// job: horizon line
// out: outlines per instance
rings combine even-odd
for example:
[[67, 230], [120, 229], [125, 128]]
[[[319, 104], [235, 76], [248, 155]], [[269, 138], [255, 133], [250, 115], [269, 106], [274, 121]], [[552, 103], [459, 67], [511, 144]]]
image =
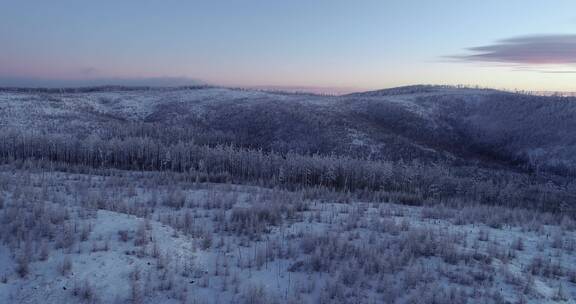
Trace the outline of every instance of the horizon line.
[[448, 89], [463, 89], [492, 90], [513, 93], [542, 96], [553, 96], [557, 95], [565, 97], [576, 97], [576, 91], [533, 90], [500, 88], [475, 85], [414, 84], [394, 86], [377, 88], [373, 89], [369, 88], [353, 90], [353, 87], [321, 86], [293, 86], [271, 85], [241, 86], [200, 83], [185, 85], [161, 85], [111, 84], [105, 84], [78, 86], [5, 86], [0, 83], [0, 91], [34, 91], [55, 92], [63, 90], [70, 91], [103, 90], [107, 89], [114, 90], [167, 90], [213, 88], [219, 88], [235, 90], [250, 90], [274, 93], [303, 94], [341, 96], [358, 93], [364, 93], [376, 91], [415, 87], [445, 88]]

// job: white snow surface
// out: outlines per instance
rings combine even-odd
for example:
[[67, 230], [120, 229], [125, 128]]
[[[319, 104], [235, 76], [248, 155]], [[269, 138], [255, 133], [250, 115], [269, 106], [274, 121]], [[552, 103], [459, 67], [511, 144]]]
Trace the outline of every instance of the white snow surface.
[[[158, 204], [148, 221], [139, 216], [108, 210], [94, 210], [76, 223], [92, 227], [88, 239], [78, 243], [70, 250], [57, 249], [51, 251], [47, 260], [32, 262], [27, 278], [20, 278], [15, 272], [15, 255], [4, 245], [0, 246], [0, 278], [5, 277], [7, 282], [0, 282], [0, 303], [74, 303], [83, 301], [72, 294], [75, 287], [89, 281], [98, 303], [128, 303], [132, 301], [131, 275], [137, 268], [143, 277], [151, 274], [153, 284], [157, 284], [163, 271], [158, 269], [158, 259], [151, 256], [152, 246], [137, 247], [132, 239], [126, 242], [120, 240], [118, 231], [126, 231], [132, 236], [142, 227], [146, 227], [148, 238], [156, 243], [162, 255], [168, 256], [174, 266], [173, 280], [176, 287], [166, 291], [153, 290], [143, 299], [144, 303], [181, 303], [183, 295], [189, 302], [209, 303], [229, 303], [238, 301], [253, 288], [261, 288], [270, 297], [280, 302], [287, 302], [289, 298], [308, 303], [316, 303], [323, 286], [335, 278], [328, 273], [287, 270], [298, 261], [307, 260], [305, 255], [265, 261], [259, 266], [244, 267], [275, 242], [287, 242], [306, 236], [339, 234], [344, 242], [361, 245], [375, 233], [370, 226], [389, 224], [408, 227], [414, 231], [434, 231], [441, 234], [465, 234], [467, 247], [458, 248], [463, 252], [488, 253], [491, 247], [508, 249], [517, 238], [523, 238], [524, 250], [515, 252], [516, 257], [510, 260], [492, 259], [490, 267], [503, 270], [495, 274], [496, 280], [506, 280], [500, 273], [509, 273], [512, 278], [522, 280], [526, 278], [525, 268], [535, 256], [558, 258], [563, 268], [574, 269], [576, 254], [547, 246], [553, 233], [558, 232], [559, 226], [544, 226], [540, 231], [529, 231], [520, 227], [505, 226], [501, 228], [493, 228], [483, 224], [470, 224], [456, 225], [448, 220], [425, 217], [423, 208], [386, 203], [377, 204], [360, 202], [341, 203], [328, 201], [308, 203], [308, 209], [296, 218], [283, 221], [281, 225], [270, 227], [257, 241], [224, 233], [216, 233], [209, 248], [203, 248], [201, 235], [191, 236], [165, 224], [166, 219], [177, 214], [173, 209]], [[214, 203], [231, 202], [232, 210], [257, 206], [270, 190], [244, 186], [199, 184], [184, 190], [186, 201], [192, 205], [188, 211], [193, 215], [195, 228], [208, 231], [215, 228], [215, 218], [222, 214], [218, 207], [210, 207]], [[68, 208], [73, 214], [81, 205], [69, 191], [80, 184], [90, 185], [88, 192], [104, 190], [114, 200], [128, 204], [145, 204], [155, 199], [150, 188], [139, 186], [133, 189], [115, 185], [108, 177], [55, 173], [47, 175], [31, 174], [30, 181], [38, 186], [44, 183], [54, 191], [52, 199], [59, 198], [61, 208]], [[534, 275], [533, 294], [526, 295], [528, 303], [557, 303], [555, 296], [561, 284], [566, 296], [564, 303], [575, 303], [576, 283], [559, 278], [548, 278]], [[506, 301], [514, 302], [519, 290], [503, 282], [501, 293]], [[70, 273], [62, 276], [57, 269], [66, 257], [73, 261]], [[425, 260], [428, 268], [450, 267], [437, 258]], [[379, 295], [371, 291], [365, 291], [366, 302], [379, 302]], [[575, 241], [575, 232], [561, 231], [566, 242]], [[183, 265], [191, 265], [194, 274], [188, 277], [181, 274]], [[146, 292], [146, 279], [141, 278], [140, 285]], [[291, 298], [298, 290], [301, 297]], [[221, 247], [217, 244], [222, 241], [228, 244]], [[3, 192], [8, 202], [11, 195]], [[6, 176], [13, 176], [11, 172], [2, 172]], [[232, 286], [233, 280], [237, 286], [238, 292]], [[231, 273], [223, 276], [223, 270]]]

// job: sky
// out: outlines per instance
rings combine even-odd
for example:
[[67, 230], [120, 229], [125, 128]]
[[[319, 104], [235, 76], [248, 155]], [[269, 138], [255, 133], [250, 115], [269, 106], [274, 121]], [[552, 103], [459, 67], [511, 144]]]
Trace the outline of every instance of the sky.
[[299, 88], [339, 91], [355, 91], [415, 84], [462, 84], [513, 90], [552, 91], [576, 91], [576, 0], [436, 0], [406, 0], [400, 1], [372, 0], [231, 0], [191, 1], [111, 0], [89, 1], [67, 0], [0, 0], [0, 86], [70, 86], [107, 84], [150, 85], [183, 85], [195, 83], [248, 87]]

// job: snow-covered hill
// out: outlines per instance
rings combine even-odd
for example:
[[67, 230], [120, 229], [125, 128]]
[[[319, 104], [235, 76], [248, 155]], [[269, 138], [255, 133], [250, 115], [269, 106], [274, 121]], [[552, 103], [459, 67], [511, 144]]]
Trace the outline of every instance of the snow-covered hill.
[[97, 134], [103, 137], [136, 127], [154, 129], [157, 136], [174, 141], [186, 137], [202, 144], [231, 144], [252, 148], [288, 152], [350, 155], [375, 159], [433, 161], [477, 161], [528, 167], [535, 170], [550, 170], [563, 174], [573, 174], [576, 167], [576, 98], [534, 96], [489, 90], [427, 86], [414, 86], [339, 96], [327, 96], [208, 87], [169, 89], [116, 89], [77, 91], [0, 91], [0, 124], [3, 130], [24, 130], [28, 132], [71, 135], [83, 137]]

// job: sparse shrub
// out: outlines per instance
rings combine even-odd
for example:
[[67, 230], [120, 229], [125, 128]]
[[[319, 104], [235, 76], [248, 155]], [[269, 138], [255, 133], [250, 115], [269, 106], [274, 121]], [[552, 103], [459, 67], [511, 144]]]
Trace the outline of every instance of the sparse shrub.
[[538, 275], [543, 276], [549, 278], [563, 276], [563, 271], [562, 266], [558, 262], [554, 262], [549, 258], [544, 258], [540, 256], [535, 256], [526, 267], [526, 270], [533, 275]]
[[41, 261], [45, 261], [48, 259], [50, 251], [48, 242], [44, 239], [41, 242], [40, 246], [40, 250], [38, 259]]
[[552, 248], [560, 249], [564, 247], [564, 239], [561, 231], [558, 231], [554, 233], [552, 237], [552, 242], [551, 244]]
[[242, 303], [247, 304], [265, 304], [270, 302], [267, 298], [264, 287], [260, 285], [255, 286], [251, 284], [242, 295], [242, 299], [243, 299]]
[[145, 223], [141, 223], [138, 227], [135, 234], [134, 239], [134, 245], [137, 246], [144, 246], [148, 244], [150, 240], [147, 231]]
[[381, 223], [380, 226], [380, 231], [394, 235], [399, 235], [402, 230], [402, 229], [399, 224], [397, 224], [396, 220], [388, 218], [384, 218]]
[[487, 241], [490, 239], [490, 235], [488, 231], [484, 229], [480, 229], [478, 233], [478, 240], [486, 242]]
[[92, 230], [92, 228], [90, 224], [84, 224], [81, 229], [80, 232], [80, 241], [84, 242], [87, 241]]
[[568, 298], [562, 284], [560, 284], [553, 296], [552, 299], [552, 300], [557, 301], [561, 301], [563, 302], [568, 300]]
[[88, 303], [93, 303], [97, 302], [97, 298], [93, 288], [91, 284], [88, 280], [89, 279], [85, 279], [82, 284], [78, 284], [76, 280], [73, 290], [73, 295], [74, 295], [80, 298], [83, 302]]
[[186, 202], [186, 196], [184, 192], [179, 189], [175, 189], [177, 190], [171, 190], [166, 197], [163, 202], [163, 205], [176, 209], [180, 209], [184, 207]]
[[160, 254], [156, 260], [156, 269], [159, 270], [164, 270], [168, 267], [171, 262], [171, 259], [169, 254]]
[[567, 276], [568, 274], [568, 278], [570, 282], [576, 284], [576, 270], [569, 270]]
[[131, 293], [131, 302], [134, 304], [139, 304], [143, 303], [143, 292], [142, 294], [140, 279], [141, 281], [141, 274], [139, 269], [135, 268], [131, 273], [129, 279], [130, 279]]
[[98, 102], [102, 104], [103, 105], [109, 105], [113, 103], [114, 101], [114, 99], [110, 97], [103, 96], [98, 98]]
[[347, 267], [340, 272], [340, 282], [349, 287], [353, 286], [358, 280], [359, 276], [359, 272], [358, 269]]
[[427, 219], [450, 219], [454, 217], [455, 215], [455, 211], [454, 209], [439, 205], [437, 205], [430, 207], [431, 206], [426, 206], [422, 208], [421, 213], [421, 217]]
[[22, 278], [25, 278], [29, 273], [30, 272], [29, 267], [29, 257], [24, 255], [21, 255], [17, 260], [17, 264], [16, 271], [18, 275]]
[[73, 266], [71, 258], [68, 255], [64, 257], [64, 258], [60, 263], [58, 266], [58, 272], [63, 276], [67, 276], [71, 271]]
[[523, 251], [524, 249], [524, 242], [522, 238], [523, 237], [518, 237], [513, 241], [512, 246], [512, 248], [518, 251]]
[[281, 220], [281, 210], [272, 206], [264, 205], [263, 204], [258, 206], [253, 206], [249, 208], [233, 208], [229, 221], [230, 225], [229, 229], [233, 232], [243, 235], [249, 235], [252, 239], [267, 231], [267, 225], [278, 225]]
[[57, 239], [55, 244], [57, 249], [61, 248], [64, 249], [70, 249], [75, 243], [75, 239], [73, 231], [73, 229], [70, 225], [66, 224], [64, 225], [63, 225], [62, 229], [58, 235]]
[[129, 231], [125, 230], [119, 230], [118, 233], [119, 240], [123, 242], [128, 242], [130, 240]]
[[158, 287], [160, 291], [164, 291], [164, 292], [172, 290], [175, 284], [173, 273], [166, 269], [164, 269], [163, 271], [162, 269], [160, 276], [159, 275], [160, 282]]
[[316, 238], [315, 238], [310, 235], [306, 235], [306, 236], [301, 238], [300, 241], [300, 248], [302, 249], [303, 253], [308, 254], [312, 253], [315, 250], [316, 246]]
[[566, 231], [576, 231], [576, 220], [567, 216], [564, 216], [562, 219], [561, 224], [561, 228]]
[[212, 234], [210, 233], [205, 233], [203, 237], [202, 236], [201, 246], [203, 250], [208, 250], [212, 245]]

